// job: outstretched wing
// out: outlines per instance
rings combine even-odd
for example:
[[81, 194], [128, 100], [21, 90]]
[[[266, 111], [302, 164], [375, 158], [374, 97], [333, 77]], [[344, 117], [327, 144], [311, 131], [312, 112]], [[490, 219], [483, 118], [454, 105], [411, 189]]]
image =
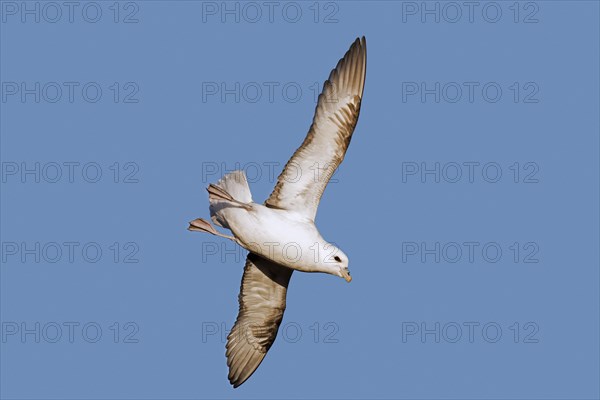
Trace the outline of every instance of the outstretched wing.
[[320, 199], [325, 188], [331, 177], [344, 158], [359, 116], [366, 74], [366, 42], [364, 37], [355, 41], [345, 55], [338, 63], [324, 84], [322, 92], [319, 96], [313, 122], [304, 141], [285, 166], [272, 193], [264, 205], [270, 207], [296, 211], [314, 221]]
[[286, 307], [286, 297], [287, 287], [293, 270], [267, 260], [251, 252], [247, 258], [241, 285], [239, 297], [239, 313], [235, 324], [228, 336], [226, 347], [227, 364], [229, 368], [229, 381], [236, 388], [246, 381], [259, 366], [275, 339]]

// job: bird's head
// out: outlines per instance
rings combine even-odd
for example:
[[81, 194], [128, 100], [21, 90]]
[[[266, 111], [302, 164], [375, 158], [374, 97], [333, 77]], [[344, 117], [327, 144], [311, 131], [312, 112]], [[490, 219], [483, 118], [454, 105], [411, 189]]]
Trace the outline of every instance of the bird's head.
[[347, 282], [351, 282], [352, 278], [350, 275], [348, 268], [349, 260], [345, 253], [340, 249], [333, 245], [331, 245], [331, 249], [329, 252], [328, 256], [325, 257], [324, 262], [327, 263], [333, 274], [344, 278]]

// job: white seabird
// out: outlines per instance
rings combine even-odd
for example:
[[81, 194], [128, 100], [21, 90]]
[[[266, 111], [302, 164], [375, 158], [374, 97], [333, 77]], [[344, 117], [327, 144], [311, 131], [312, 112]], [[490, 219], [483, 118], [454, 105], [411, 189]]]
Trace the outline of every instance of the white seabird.
[[233, 236], [221, 234], [206, 220], [199, 218], [190, 223], [189, 230], [205, 232], [230, 239], [249, 251], [244, 270], [239, 297], [239, 313], [235, 324], [227, 338], [226, 352], [230, 383], [236, 388], [246, 381], [259, 366], [275, 339], [286, 307], [286, 291], [293, 270], [328, 273], [352, 281], [348, 269], [348, 258], [339, 248], [323, 239], [314, 223], [319, 202], [329, 180], [344, 158], [359, 116], [366, 74], [366, 41], [364, 37], [356, 40], [331, 73], [319, 97], [313, 121], [305, 140], [285, 166], [272, 193], [263, 205], [253, 202], [244, 171], [234, 171], [208, 187], [211, 217], [214, 223], [231, 231]]

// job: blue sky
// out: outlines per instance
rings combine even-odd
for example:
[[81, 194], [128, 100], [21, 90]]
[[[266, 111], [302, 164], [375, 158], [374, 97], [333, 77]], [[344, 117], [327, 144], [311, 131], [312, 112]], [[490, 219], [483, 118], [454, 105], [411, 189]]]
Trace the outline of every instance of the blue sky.
[[[599, 398], [599, 239], [598, 2], [587, 1], [489, 2], [463, 3], [385, 1], [237, 3], [187, 1], [85, 2], [75, 4], [0, 2], [2, 227], [0, 395], [6, 398], [182, 399], [203, 398]], [[222, 239], [185, 231], [190, 219], [209, 216], [205, 187], [231, 169], [246, 170], [255, 201], [265, 200], [278, 174], [307, 132], [322, 82], [358, 35], [368, 38], [368, 68], [362, 111], [347, 157], [325, 192], [316, 220], [322, 234], [348, 254], [353, 282], [321, 274], [293, 274], [288, 293], [288, 306], [277, 341], [256, 373], [238, 390], [228, 386], [224, 338], [237, 316], [237, 298], [245, 253]]]

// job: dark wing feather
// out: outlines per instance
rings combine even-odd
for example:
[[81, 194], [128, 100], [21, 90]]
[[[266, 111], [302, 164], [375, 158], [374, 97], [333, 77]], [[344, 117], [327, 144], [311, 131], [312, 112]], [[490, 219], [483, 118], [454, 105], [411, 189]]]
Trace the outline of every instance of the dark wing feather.
[[287, 287], [293, 270], [267, 260], [251, 252], [247, 258], [241, 285], [239, 297], [239, 313], [235, 324], [228, 336], [226, 348], [227, 364], [229, 368], [229, 381], [236, 388], [246, 381], [259, 366], [275, 339], [285, 311]]
[[319, 97], [313, 122], [304, 141], [285, 166], [272, 193], [264, 205], [270, 207], [296, 211], [314, 220], [320, 199], [332, 175], [343, 160], [359, 116], [366, 74], [366, 42], [364, 37], [356, 40], [331, 73], [328, 80], [324, 84], [322, 92]]

